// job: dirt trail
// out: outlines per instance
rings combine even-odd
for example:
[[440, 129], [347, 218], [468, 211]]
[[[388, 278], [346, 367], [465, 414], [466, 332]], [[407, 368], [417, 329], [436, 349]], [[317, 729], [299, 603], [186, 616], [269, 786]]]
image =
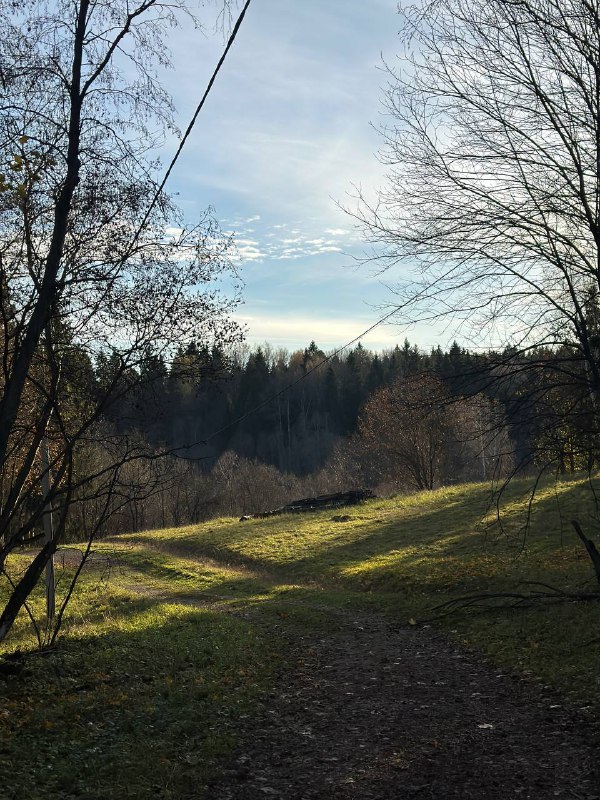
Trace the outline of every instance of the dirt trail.
[[239, 748], [224, 775], [207, 789], [210, 800], [257, 800], [268, 797], [290, 800], [393, 798], [397, 800], [506, 800], [599, 799], [597, 736], [591, 715], [567, 709], [553, 692], [520, 683], [427, 630], [399, 629], [380, 617], [352, 614], [327, 635], [302, 638], [297, 644], [297, 667], [293, 675], [284, 676], [273, 695], [265, 702], [259, 714], [244, 719]]

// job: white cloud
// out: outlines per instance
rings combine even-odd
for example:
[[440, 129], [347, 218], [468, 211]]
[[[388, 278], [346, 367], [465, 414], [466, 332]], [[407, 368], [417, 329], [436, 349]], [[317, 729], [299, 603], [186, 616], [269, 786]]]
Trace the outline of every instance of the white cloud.
[[[240, 256], [256, 261], [260, 258], [276, 261], [304, 258], [315, 258], [321, 256], [327, 256], [350, 251], [357, 242], [350, 236], [345, 242], [339, 237], [332, 239], [322, 235], [318, 219], [311, 219], [306, 222], [305, 231], [295, 227], [292, 232], [298, 235], [290, 236], [289, 228], [280, 223], [263, 226], [254, 231], [253, 237], [245, 236], [242, 230], [235, 239]], [[324, 264], [320, 263], [318, 272], [322, 273]]]
[[341, 236], [350, 235], [351, 231], [341, 228], [328, 228], [323, 232], [331, 236]]
[[[332, 349], [343, 345], [361, 335], [376, 319], [336, 319], [314, 316], [283, 316], [237, 315], [237, 319], [249, 328], [249, 341], [253, 343], [268, 341], [276, 345], [294, 348], [305, 346], [313, 339], [324, 349]], [[366, 346], [377, 350], [395, 346], [398, 342], [398, 332], [393, 328], [381, 326], [366, 336], [361, 338], [361, 342]]]
[[260, 248], [253, 244], [245, 244], [247, 245], [237, 246], [235, 255], [233, 256], [234, 260], [243, 262], [246, 261], [254, 261], [263, 260], [266, 255]]

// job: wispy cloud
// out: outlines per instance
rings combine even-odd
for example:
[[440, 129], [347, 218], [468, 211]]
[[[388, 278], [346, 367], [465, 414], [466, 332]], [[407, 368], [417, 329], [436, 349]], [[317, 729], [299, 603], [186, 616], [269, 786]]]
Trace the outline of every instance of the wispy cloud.
[[[299, 341], [322, 338], [321, 347], [350, 335], [365, 309], [365, 299], [374, 304], [388, 300], [387, 290], [367, 275], [347, 269], [363, 246], [350, 218], [337, 204], [352, 203], [352, 185], [360, 185], [369, 196], [383, 181], [383, 169], [374, 157], [380, 142], [370, 123], [379, 121], [381, 85], [386, 80], [379, 70], [381, 52], [391, 61], [396, 53], [397, 0], [347, 0], [343, 4], [309, 0], [262, 0], [248, 16], [200, 120], [179, 163], [171, 188], [186, 200], [185, 213], [195, 217], [198, 210], [212, 204], [224, 227], [234, 234], [248, 308], [262, 309], [250, 328], [253, 340], [282, 337]], [[192, 113], [198, 93], [222, 50], [221, 41], [201, 40], [192, 29], [182, 28], [172, 46], [176, 61], [173, 86], [183, 123]], [[345, 318], [334, 323], [327, 319], [326, 308], [338, 308]]]
[[243, 236], [249, 229], [243, 229], [235, 238], [237, 256], [240, 261], [248, 260], [255, 261], [282, 261], [302, 258], [307, 259], [352, 251], [356, 246], [357, 240], [353, 232], [344, 230], [347, 235], [343, 240], [341, 235], [333, 240], [323, 234], [315, 236], [315, 228], [307, 228], [304, 232], [297, 228], [293, 228], [295, 236], [288, 236], [289, 226], [278, 223], [270, 225], [265, 225], [252, 229], [253, 237]]
[[261, 248], [258, 241], [247, 239], [235, 239], [235, 248], [233, 256], [234, 260], [242, 262], [253, 261], [261, 261], [266, 257], [266, 253]]
[[[380, 0], [368, 4], [361, 0], [347, 0], [342, 8], [317, 0], [265, 0], [248, 15], [239, 38], [179, 166], [176, 181], [199, 190], [219, 208], [223, 200], [229, 209], [236, 204], [246, 225], [277, 212], [317, 214], [330, 229], [342, 229], [334, 200], [342, 200], [352, 183], [379, 185], [381, 173], [374, 156], [380, 141], [370, 125], [380, 114], [381, 52], [393, 57], [396, 51], [396, 0]], [[173, 48], [176, 63], [174, 91], [185, 120], [193, 106], [200, 76], [208, 72], [221, 43], [207, 39], [200, 46], [195, 32], [182, 29]], [[210, 197], [213, 191], [222, 201]]]

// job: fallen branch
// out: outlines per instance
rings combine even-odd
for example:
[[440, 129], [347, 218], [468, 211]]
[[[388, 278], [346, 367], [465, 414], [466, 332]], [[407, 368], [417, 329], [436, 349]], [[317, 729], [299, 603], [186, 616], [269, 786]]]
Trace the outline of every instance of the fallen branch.
[[[526, 608], [541, 601], [546, 601], [555, 603], [572, 602], [589, 602], [600, 601], [600, 592], [568, 592], [557, 588], [549, 587], [552, 591], [523, 593], [515, 592], [492, 592], [458, 597], [433, 607], [432, 612], [439, 611], [443, 613], [435, 614], [427, 619], [419, 620], [419, 625], [439, 620], [463, 610], [476, 608], [483, 612], [502, 610], [512, 610], [518, 608]], [[501, 604], [495, 601], [508, 601]]]
[[[510, 610], [518, 608], [527, 608], [539, 602], [559, 603], [570, 602], [594, 602], [600, 600], [600, 591], [567, 591], [542, 582], [534, 581], [527, 581], [519, 585], [525, 586], [540, 587], [546, 591], [516, 592], [487, 592], [457, 597], [431, 608], [432, 612], [442, 612], [417, 622], [411, 621], [411, 624], [424, 624], [439, 620], [463, 610], [472, 609], [477, 609], [482, 613], [501, 610]], [[572, 524], [577, 534], [584, 545], [593, 563], [597, 581], [600, 586], [600, 553], [592, 540], [585, 536], [578, 521], [572, 519]]]
[[356, 505], [368, 499], [375, 499], [376, 495], [370, 489], [362, 489], [301, 499], [276, 509], [249, 515], [245, 515], [240, 518], [240, 521], [244, 521], [257, 518], [265, 518], [286, 513], [297, 513]]

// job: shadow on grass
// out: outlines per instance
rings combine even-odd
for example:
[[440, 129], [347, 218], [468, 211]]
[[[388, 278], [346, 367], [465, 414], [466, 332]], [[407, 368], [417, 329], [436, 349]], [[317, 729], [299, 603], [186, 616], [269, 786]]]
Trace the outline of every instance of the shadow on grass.
[[[202, 797], [204, 782], [231, 747], [240, 715], [248, 713], [262, 691], [271, 685], [289, 647], [288, 633], [295, 626], [306, 632], [331, 625], [338, 605], [386, 607], [396, 596], [403, 614], [410, 606], [403, 594], [422, 591], [419, 603], [429, 603], [470, 587], [494, 588], [514, 578], [517, 573], [498, 570], [498, 555], [515, 549], [475, 533], [485, 508], [483, 488], [467, 488], [427, 502], [404, 502], [395, 512], [391, 504], [373, 504], [351, 511], [354, 518], [349, 524], [333, 522], [330, 514], [278, 518], [174, 532], [173, 541], [144, 534], [130, 538], [133, 546], [122, 555], [125, 571], [114, 575], [115, 585], [95, 594], [93, 569], [86, 577], [76, 621], [69, 622], [58, 650], [46, 657], [29, 659], [23, 676], [0, 683], [0, 767], [6, 798], [129, 798], [133, 785], [137, 797]], [[559, 685], [565, 674], [571, 686], [596, 680], [597, 650], [587, 646], [576, 659], [567, 656], [590, 635], [590, 621], [597, 623], [600, 611], [571, 607], [463, 621], [458, 625], [465, 642], [483, 646], [498, 662], [531, 668]], [[544, 556], [554, 558], [560, 549], [556, 499], [550, 491], [538, 499], [532, 521], [531, 540]], [[560, 498], [564, 518], [588, 508], [588, 496], [580, 484], [561, 487]], [[474, 560], [491, 559], [480, 573], [474, 572]], [[526, 492], [518, 486], [510, 502]], [[566, 559], [563, 569], [573, 571], [573, 561]]]
[[[403, 570], [422, 560], [424, 552], [431, 548], [437, 558], [446, 554], [468, 553], [486, 544], [476, 532], [483, 508], [465, 508], [453, 503], [448, 507], [426, 510], [422, 508], [389, 522], [367, 519], [345, 529], [327, 517], [314, 518], [310, 521], [313, 527], [318, 526], [318, 531], [303, 531], [303, 520], [295, 517], [285, 520], [286, 525], [294, 526], [296, 538], [278, 548], [269, 541], [271, 532], [281, 533], [272, 525], [266, 527], [262, 521], [245, 523], [254, 530], [239, 532], [230, 528], [215, 541], [212, 537], [199, 534], [194, 540], [193, 549], [197, 557], [207, 556], [228, 565], [239, 566], [273, 577], [285, 576], [307, 580], [320, 581], [341, 576], [345, 568], [367, 562], [374, 558], [394, 555], [401, 562]], [[261, 540], [265, 540], [264, 548], [259, 547]]]
[[246, 713], [281, 662], [282, 647], [274, 644], [266, 629], [232, 614], [155, 602], [145, 597], [129, 602], [126, 615], [114, 620], [112, 629], [72, 638], [67, 634], [58, 649], [45, 657], [30, 657], [21, 677], [0, 683], [4, 714], [0, 715], [0, 767], [3, 777], [3, 797], [104, 798], [130, 798], [132, 786], [137, 797], [200, 797], [202, 781], [213, 772], [220, 757], [231, 748], [239, 715]]
[[567, 520], [575, 514], [591, 520], [594, 510], [593, 497], [588, 485], [580, 479], [553, 486], [549, 481], [542, 486], [534, 507], [524, 548], [523, 533], [530, 484], [523, 480], [515, 482], [503, 496], [503, 530], [488, 519], [487, 529], [481, 524], [489, 508], [489, 489], [479, 484], [401, 500], [395, 510], [391, 503], [375, 502], [352, 510], [351, 520], [346, 524], [333, 521], [330, 512], [265, 519], [175, 531], [172, 540], [139, 533], [135, 541], [166, 553], [200, 560], [208, 558], [229, 568], [250, 570], [256, 579], [271, 583], [285, 579], [313, 586], [342, 586], [353, 590], [376, 589], [403, 592], [419, 588], [435, 592], [488, 590], [491, 584], [503, 587], [526, 579], [587, 580], [586, 558]]

